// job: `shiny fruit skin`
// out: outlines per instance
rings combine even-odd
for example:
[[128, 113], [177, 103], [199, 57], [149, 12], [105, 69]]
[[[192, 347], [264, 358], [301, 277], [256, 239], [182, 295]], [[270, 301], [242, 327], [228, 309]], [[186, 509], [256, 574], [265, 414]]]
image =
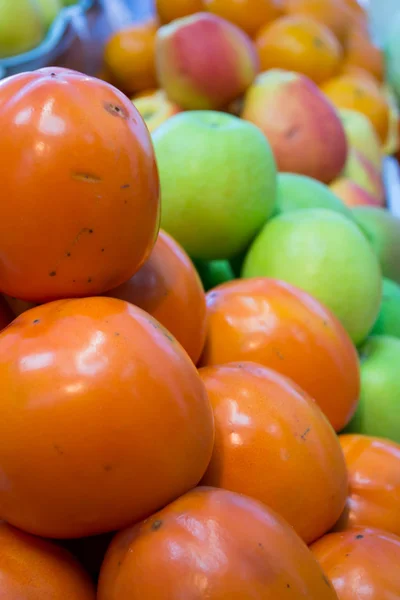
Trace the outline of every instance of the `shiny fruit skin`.
[[372, 81], [355, 76], [345, 75], [340, 75], [328, 81], [321, 88], [331, 101], [338, 108], [344, 108], [356, 110], [362, 113], [369, 118], [378, 136], [382, 143], [386, 142], [389, 126], [389, 107], [385, 98], [378, 87]]
[[0, 82], [0, 122], [3, 148], [7, 148], [7, 159], [0, 163], [1, 191], [8, 201], [2, 203], [0, 211], [0, 290], [19, 299], [41, 302], [53, 299], [101, 294], [128, 279], [139, 269], [150, 253], [158, 232], [160, 203], [158, 174], [150, 136], [141, 117], [128, 99], [109, 84], [76, 72], [57, 68], [49, 68], [13, 76]]
[[326, 575], [331, 581], [336, 590], [339, 600], [397, 600], [400, 596], [400, 538], [392, 534], [376, 529], [355, 529], [338, 533], [332, 533], [320, 539], [311, 548]]
[[150, 257], [142, 268], [127, 282], [109, 292], [109, 296], [128, 301], [143, 309], [150, 314], [172, 333], [188, 353], [195, 364], [198, 360], [205, 342], [206, 330], [206, 305], [205, 296], [202, 284], [195, 268], [189, 257], [180, 245], [168, 234], [161, 229], [158, 238]]
[[201, 484], [222, 488], [247, 495], [264, 503], [284, 517], [306, 543], [311, 543], [330, 530], [343, 510], [347, 493], [347, 474], [342, 451], [334, 431], [314, 401], [291, 381], [278, 373], [254, 363], [244, 362], [202, 368], [200, 372], [214, 411], [216, 435], [213, 456]]
[[282, 0], [235, 0], [233, 3], [232, 0], [204, 0], [205, 9], [233, 23], [239, 27], [249, 35], [253, 37], [261, 27], [279, 17], [283, 12]]
[[0, 464], [3, 484], [0, 489], [0, 513], [8, 522], [28, 532], [45, 537], [62, 538], [84, 537], [117, 530], [142, 519], [196, 485], [206, 470], [212, 452], [214, 432], [212, 410], [203, 384], [193, 363], [177, 341], [151, 316], [129, 303], [113, 298], [96, 297], [51, 302], [25, 312], [0, 334], [0, 376], [2, 401], [0, 405]]
[[285, 16], [263, 27], [256, 36], [255, 41], [260, 59], [261, 67], [263, 71], [274, 68], [286, 69], [302, 73], [318, 84], [320, 84], [333, 76], [338, 72], [342, 56], [342, 49], [334, 34], [324, 25], [304, 16]]
[[336, 430], [341, 430], [354, 413], [359, 398], [360, 378], [358, 356], [348, 335], [334, 315], [320, 303], [305, 292], [287, 283], [267, 278], [254, 278], [226, 283], [217, 287], [206, 295], [208, 314], [208, 331], [201, 364], [205, 366], [237, 361], [253, 361], [275, 370], [290, 378], [315, 399]]
[[105, 46], [104, 57], [105, 68], [111, 75], [112, 80], [127, 94], [133, 94], [151, 88], [157, 88], [157, 81], [155, 69], [155, 38], [157, 30], [157, 23], [153, 20], [132, 24], [117, 31], [112, 35]]
[[95, 600], [95, 589], [88, 576], [78, 562], [67, 551], [52, 543], [25, 533], [1, 521], [0, 528], [0, 600]]
[[200, 12], [204, 9], [203, 0], [155, 0], [157, 14], [162, 24], [166, 24], [172, 21], [195, 13]]
[[99, 583], [98, 600], [201, 600], [304, 600], [338, 600], [335, 592], [320, 570], [307, 547], [281, 517], [260, 503], [244, 496], [223, 490], [201, 487], [189, 492], [147, 520], [118, 534], [110, 546], [103, 565]]
[[400, 445], [388, 440], [365, 435], [349, 434], [344, 434], [338, 437], [344, 453], [349, 476], [349, 494], [345, 510], [335, 529], [339, 530], [350, 529], [356, 527], [370, 527], [382, 529], [400, 536]]

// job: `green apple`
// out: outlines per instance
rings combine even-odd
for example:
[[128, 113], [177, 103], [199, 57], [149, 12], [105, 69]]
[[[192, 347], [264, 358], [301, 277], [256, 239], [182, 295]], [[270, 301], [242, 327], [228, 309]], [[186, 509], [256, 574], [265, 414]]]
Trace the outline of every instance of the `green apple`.
[[383, 288], [381, 305], [378, 318], [371, 332], [372, 335], [388, 335], [400, 338], [400, 285], [384, 277], [383, 282]]
[[37, 46], [45, 38], [45, 28], [39, 7], [35, 0], [0, 0], [0, 59], [16, 55], [27, 51]]
[[393, 280], [400, 284], [400, 220], [385, 209], [376, 207], [356, 207], [352, 209], [353, 215], [369, 239], [381, 265], [383, 275], [388, 278]]
[[378, 261], [367, 239], [357, 225], [339, 213], [325, 209], [311, 209], [294, 211], [277, 216], [267, 223], [252, 244], [245, 260], [242, 273], [244, 277], [266, 276], [286, 281], [308, 292], [333, 311], [347, 330], [353, 341], [357, 344], [364, 340], [374, 324], [378, 314], [381, 298], [382, 278]]
[[62, 8], [63, 6], [62, 0], [36, 0], [39, 5], [41, 11], [44, 24], [46, 29], [50, 27], [53, 22]]
[[363, 114], [357, 111], [343, 108], [338, 110], [338, 112], [343, 124], [348, 142], [349, 147], [352, 147], [361, 152], [380, 172], [382, 168], [382, 162], [383, 156], [380, 141], [369, 119]]
[[389, 336], [372, 336], [360, 347], [361, 369], [361, 390], [360, 401], [355, 415], [350, 423], [346, 428], [346, 432], [353, 432], [390, 439], [400, 444], [400, 408], [399, 404], [400, 394], [400, 339]]
[[234, 273], [228, 260], [201, 261], [199, 260], [194, 262], [196, 268], [202, 281], [205, 292], [219, 285], [235, 278]]
[[277, 196], [274, 214], [280, 214], [289, 212], [294, 210], [316, 208], [323, 208], [335, 211], [344, 215], [352, 220], [355, 220], [350, 210], [326, 185], [312, 178], [303, 175], [288, 173], [279, 173], [277, 177]]
[[239, 254], [245, 249], [273, 212], [276, 192], [276, 171], [274, 158], [268, 141], [256, 126], [227, 113], [212, 111], [187, 111], [174, 116], [163, 123], [152, 134], [160, 176], [162, 205], [161, 226], [181, 244], [192, 258], [205, 260], [228, 259]]

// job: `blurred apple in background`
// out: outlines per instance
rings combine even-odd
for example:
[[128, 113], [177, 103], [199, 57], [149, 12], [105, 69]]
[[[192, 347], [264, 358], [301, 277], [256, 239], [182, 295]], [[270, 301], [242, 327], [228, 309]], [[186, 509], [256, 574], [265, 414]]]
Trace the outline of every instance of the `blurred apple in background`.
[[242, 117], [258, 126], [271, 144], [279, 171], [306, 175], [329, 184], [344, 168], [347, 155], [347, 143], [344, 129], [335, 109], [311, 80], [300, 74], [278, 69], [274, 69], [259, 75], [247, 91], [245, 96]]
[[153, 132], [152, 136], [158, 164], [162, 193], [162, 227], [180, 243], [192, 258], [206, 260], [227, 259], [242, 253], [273, 212], [276, 190], [276, 172], [274, 159], [269, 143], [257, 127], [232, 115], [214, 111], [189, 111], [178, 114], [167, 120]]
[[39, 6], [35, 0], [0, 0], [0, 59], [16, 55], [30, 50], [38, 45], [45, 38], [45, 25], [41, 11]]
[[152, 132], [165, 121], [181, 111], [180, 107], [176, 104], [170, 101], [163, 90], [158, 90], [148, 95], [142, 95], [132, 100], [133, 103], [140, 113], [144, 120], [150, 132]]
[[353, 341], [357, 344], [363, 341], [373, 326], [377, 317], [381, 300], [382, 277], [377, 259], [369, 243], [358, 226], [349, 219], [334, 211], [323, 209], [297, 210], [277, 216], [267, 223], [251, 245], [245, 260], [242, 273], [244, 277], [254, 277], [263, 276], [283, 280], [308, 292], [333, 311], [347, 330]]
[[382, 170], [383, 153], [382, 153], [380, 141], [369, 119], [363, 114], [357, 111], [349, 109], [339, 109], [338, 113], [342, 121], [345, 131], [349, 146], [360, 152], [380, 171]]
[[382, 206], [382, 203], [368, 192], [353, 181], [344, 177], [340, 177], [329, 186], [332, 191], [346, 206], [351, 207], [360, 205], [371, 206]]
[[354, 148], [350, 148], [346, 164], [341, 176], [351, 180], [376, 199], [380, 206], [385, 206], [386, 202], [384, 185], [381, 173], [377, 169], [362, 153]]
[[45, 27], [47, 30], [51, 26], [60, 11], [63, 7], [62, 0], [36, 0], [39, 5]]
[[353, 215], [360, 226], [366, 234], [378, 258], [384, 276], [395, 281], [400, 284], [400, 218], [396, 217], [386, 210], [382, 208], [366, 207], [356, 207], [352, 209]]
[[159, 83], [170, 99], [185, 109], [221, 109], [242, 95], [253, 80], [259, 69], [259, 63], [256, 51], [252, 41], [242, 30], [224, 19], [212, 14], [198, 13], [192, 16], [177, 20], [160, 28], [157, 33], [156, 42], [156, 66]]

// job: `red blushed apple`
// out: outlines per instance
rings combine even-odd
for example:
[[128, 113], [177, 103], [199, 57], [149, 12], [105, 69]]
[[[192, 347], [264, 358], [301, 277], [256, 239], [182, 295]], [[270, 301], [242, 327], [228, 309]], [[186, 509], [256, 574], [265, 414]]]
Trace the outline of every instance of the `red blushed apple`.
[[132, 101], [144, 120], [150, 132], [154, 131], [162, 123], [182, 110], [177, 104], [169, 100], [164, 90], [158, 90], [148, 95], [143, 95], [132, 100]]
[[334, 107], [310, 79], [298, 73], [277, 69], [273, 69], [259, 75], [245, 95], [242, 117], [258, 126], [263, 132], [271, 144], [279, 171], [295, 173], [309, 176], [328, 184], [340, 174], [345, 164], [347, 155], [347, 144], [345, 132], [341, 121]]
[[353, 181], [345, 177], [340, 177], [330, 185], [331, 190], [342, 200], [345, 205], [349, 207], [360, 206], [383, 206], [378, 199], [373, 196], [368, 192]]
[[157, 76], [161, 87], [165, 89], [169, 98], [184, 109], [222, 109], [242, 95], [254, 79], [259, 69], [259, 61], [255, 47], [251, 39], [237, 26], [218, 16], [206, 13], [198, 13], [191, 16], [176, 20], [158, 30], [156, 38], [156, 60]]
[[381, 173], [378, 170], [362, 153], [352, 147], [349, 152], [346, 164], [341, 176], [345, 177], [355, 182], [360, 187], [376, 199], [378, 203], [381, 207], [386, 205], [385, 190]]

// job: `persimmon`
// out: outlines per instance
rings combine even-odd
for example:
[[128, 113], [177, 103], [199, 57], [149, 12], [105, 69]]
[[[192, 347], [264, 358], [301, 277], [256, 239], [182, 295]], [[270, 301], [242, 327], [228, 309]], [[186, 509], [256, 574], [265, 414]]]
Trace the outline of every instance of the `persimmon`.
[[140, 115], [128, 98], [107, 83], [76, 72], [58, 68], [48, 68], [13, 76], [0, 82], [0, 109], [1, 144], [7, 159], [0, 162], [0, 173], [3, 196], [8, 199], [0, 206], [0, 288], [3, 293], [24, 300], [43, 302], [53, 299], [101, 294], [129, 279], [144, 263], [151, 251], [158, 233], [160, 200], [158, 174], [150, 135]]
[[345, 510], [335, 529], [342, 530], [357, 527], [373, 527], [388, 531], [400, 536], [400, 445], [388, 440], [364, 435], [344, 434], [338, 437], [344, 453], [349, 476], [349, 494]]
[[282, 0], [236, 0], [233, 2], [230, 0], [204, 0], [205, 9], [224, 18], [238, 26], [249, 35], [253, 37], [261, 27], [277, 18], [283, 14]]
[[55, 544], [22, 532], [2, 521], [0, 525], [0, 600], [95, 600], [95, 592], [94, 587], [87, 574], [70, 553]]
[[361, 68], [368, 72], [379, 82], [383, 82], [385, 74], [384, 59], [383, 51], [376, 46], [372, 41], [368, 33], [359, 27], [353, 27], [349, 33], [346, 43], [344, 61], [345, 65]]
[[83, 537], [114, 531], [140, 520], [196, 485], [205, 472], [212, 452], [214, 431], [212, 409], [199, 374], [186, 352], [164, 327], [143, 310], [119, 299], [96, 297], [85, 299], [59, 300], [26, 311], [0, 334], [0, 464], [4, 485], [0, 486], [0, 515], [10, 523], [30, 533], [53, 538]]
[[149, 313], [170, 331], [182, 345], [196, 364], [199, 358], [204, 345], [206, 332], [206, 304], [204, 290], [196, 270], [187, 254], [179, 244], [166, 232], [160, 231], [157, 241], [150, 257], [143, 267], [127, 282], [109, 292], [110, 296], [131, 302]]
[[346, 38], [350, 22], [349, 19], [349, 9], [345, 0], [285, 0], [285, 10], [286, 14], [295, 15], [301, 15], [313, 18], [317, 21], [322, 23], [332, 31], [342, 43]]
[[157, 88], [157, 81], [155, 65], [155, 40], [157, 29], [157, 24], [155, 20], [151, 19], [142, 22], [131, 24], [113, 33], [106, 44], [104, 52], [104, 69], [110, 74], [111, 80], [126, 93], [130, 95], [151, 88]]
[[245, 494], [262, 502], [281, 514], [306, 542], [310, 543], [325, 534], [336, 522], [343, 509], [347, 493], [347, 475], [343, 455], [336, 434], [314, 401], [287, 378], [272, 370], [250, 362], [242, 362], [202, 368], [200, 372], [213, 408], [216, 434], [213, 456], [201, 484], [218, 487]]
[[328, 534], [316, 542], [311, 548], [326, 575], [331, 581], [337, 593], [339, 600], [394, 600], [400, 597], [400, 538], [392, 534], [376, 529], [356, 529], [343, 532]]
[[377, 133], [382, 143], [386, 142], [389, 126], [389, 104], [377, 85], [366, 79], [349, 75], [340, 75], [333, 78], [322, 85], [322, 90], [329, 98], [337, 108], [343, 108], [352, 109], [360, 112], [369, 118]]
[[253, 278], [224, 283], [206, 294], [208, 317], [208, 330], [201, 362], [202, 366], [222, 364], [237, 361], [253, 361], [273, 369], [290, 378], [315, 399], [335, 429], [339, 431], [348, 423], [356, 408], [360, 389], [360, 373], [357, 353], [347, 333], [336, 317], [318, 301], [303, 291], [285, 282], [264, 278]]
[[205, 598], [209, 600], [279, 600], [337, 600], [336, 594], [307, 547], [286, 522], [269, 508], [250, 498], [224, 490], [203, 487], [192, 490], [147, 520], [119, 533], [111, 544], [101, 570], [97, 600], [173, 600]]
[[307, 17], [298, 15], [283, 17], [261, 28], [255, 39], [255, 43], [260, 59], [262, 71], [278, 68], [300, 72], [319, 84], [331, 78], [338, 72], [342, 56], [342, 48], [334, 35], [325, 25]]
[[157, 14], [162, 24], [170, 23], [169, 22], [204, 10], [203, 0], [155, 0], [155, 3]]

